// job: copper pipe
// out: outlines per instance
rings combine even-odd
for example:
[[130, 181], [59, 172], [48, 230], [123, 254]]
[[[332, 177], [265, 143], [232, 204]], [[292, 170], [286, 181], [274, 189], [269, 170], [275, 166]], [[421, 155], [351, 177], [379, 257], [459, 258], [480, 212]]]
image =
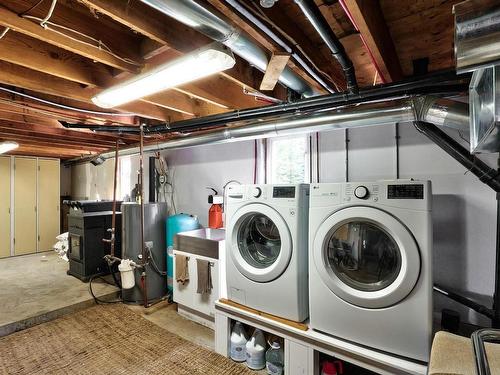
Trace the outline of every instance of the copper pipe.
[[113, 209], [112, 218], [111, 240], [110, 247], [110, 254], [113, 258], [115, 254], [116, 228], [116, 203], [117, 177], [118, 173], [119, 151], [119, 138], [116, 139], [115, 158], [114, 174], [113, 193], [113, 202], [112, 211]]
[[143, 179], [144, 167], [144, 124], [140, 124], [140, 168], [139, 172], [140, 188], [140, 194], [141, 216], [141, 249], [142, 265], [144, 266], [142, 275], [143, 285], [143, 293], [144, 307], [147, 308], [148, 307], [147, 284], [147, 276], [146, 269], [145, 265], [147, 264], [147, 254], [145, 249], [144, 230], [144, 218], [145, 214], [144, 207], [144, 188], [143, 184], [144, 178]]

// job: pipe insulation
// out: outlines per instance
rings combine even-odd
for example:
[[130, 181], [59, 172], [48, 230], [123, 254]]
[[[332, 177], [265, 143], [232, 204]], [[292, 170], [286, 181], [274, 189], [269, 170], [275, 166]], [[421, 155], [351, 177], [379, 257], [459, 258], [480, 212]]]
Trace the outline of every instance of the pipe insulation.
[[[242, 30], [231, 25], [222, 14], [214, 9], [209, 9], [206, 5], [202, 5], [194, 0], [140, 0], [144, 3], [172, 18], [196, 30], [210, 38], [223, 44], [229, 48], [237, 55], [247, 61], [253, 66], [263, 72], [265, 72], [269, 61], [268, 57], [264, 50], [244, 34]], [[289, 67], [285, 67], [279, 79], [281, 83], [305, 97], [318, 95], [319, 93], [315, 90], [301, 77], [294, 72]]]
[[[446, 101], [433, 97], [419, 97], [376, 103], [369, 103], [346, 106], [270, 120], [264, 121], [254, 121], [243, 126], [233, 127], [228, 127], [212, 131], [187, 135], [160, 143], [144, 146], [144, 152], [153, 152], [204, 145], [266, 138], [303, 133], [321, 132], [331, 130], [384, 125], [398, 123], [411, 123], [417, 121], [427, 122], [434, 120], [443, 126], [461, 130], [468, 128], [468, 116], [456, 115], [468, 112], [468, 104], [451, 101]], [[120, 156], [137, 155], [139, 150], [138, 146], [120, 150]], [[100, 155], [104, 159], [114, 158], [114, 152], [107, 152]], [[87, 158], [73, 160], [70, 162], [85, 162]]]

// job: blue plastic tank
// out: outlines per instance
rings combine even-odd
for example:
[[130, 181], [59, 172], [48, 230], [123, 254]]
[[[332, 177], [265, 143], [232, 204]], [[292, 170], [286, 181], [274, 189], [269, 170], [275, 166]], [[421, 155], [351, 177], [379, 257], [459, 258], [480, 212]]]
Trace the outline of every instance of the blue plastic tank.
[[178, 233], [193, 230], [199, 229], [200, 225], [197, 216], [182, 213], [171, 216], [169, 216], [166, 221], [166, 235], [167, 257], [167, 283], [169, 292], [172, 293], [173, 291], [173, 248], [174, 236]]

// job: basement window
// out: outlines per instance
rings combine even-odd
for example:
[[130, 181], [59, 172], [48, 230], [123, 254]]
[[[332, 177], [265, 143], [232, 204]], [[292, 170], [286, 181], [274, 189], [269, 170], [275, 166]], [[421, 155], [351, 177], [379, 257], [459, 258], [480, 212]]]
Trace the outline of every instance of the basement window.
[[267, 157], [268, 174], [267, 178], [269, 183], [276, 184], [285, 184], [310, 183], [310, 164], [311, 156], [309, 144], [310, 135], [301, 135], [299, 136], [272, 138], [267, 140], [268, 150]]

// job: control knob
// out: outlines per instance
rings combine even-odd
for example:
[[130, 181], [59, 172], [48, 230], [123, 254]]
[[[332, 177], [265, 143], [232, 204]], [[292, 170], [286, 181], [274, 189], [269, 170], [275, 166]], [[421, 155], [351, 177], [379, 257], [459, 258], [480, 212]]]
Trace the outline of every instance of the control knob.
[[354, 195], [359, 199], [367, 199], [369, 195], [369, 190], [364, 186], [357, 186], [354, 191]]
[[254, 198], [259, 198], [261, 196], [262, 192], [261, 188], [260, 187], [256, 187], [252, 189], [252, 193], [251, 193]]

